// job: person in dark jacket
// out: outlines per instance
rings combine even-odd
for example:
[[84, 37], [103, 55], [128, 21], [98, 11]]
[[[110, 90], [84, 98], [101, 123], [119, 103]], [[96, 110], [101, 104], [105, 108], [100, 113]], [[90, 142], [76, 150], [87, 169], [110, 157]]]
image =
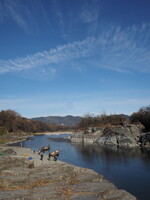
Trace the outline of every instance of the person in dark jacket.
[[40, 160], [42, 161], [44, 156], [43, 152], [41, 152], [40, 155]]

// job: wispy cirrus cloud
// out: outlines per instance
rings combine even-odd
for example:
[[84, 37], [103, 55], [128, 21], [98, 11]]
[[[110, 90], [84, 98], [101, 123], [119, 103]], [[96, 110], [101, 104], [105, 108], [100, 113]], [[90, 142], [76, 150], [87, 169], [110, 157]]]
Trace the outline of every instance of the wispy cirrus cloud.
[[82, 18], [83, 22], [88, 23], [92, 22], [96, 20], [97, 20], [98, 16], [98, 10], [96, 9], [89, 10], [87, 9], [88, 10], [83, 10], [81, 14], [81, 20]]
[[27, 33], [31, 33], [30, 34], [33, 32], [36, 33], [41, 25], [44, 21], [48, 28], [50, 25], [47, 14], [47, 12], [41, 0], [34, 0], [30, 1], [14, 0], [12, 1], [8, 0], [0, 0], [0, 23], [4, 23], [8, 21], [6, 20], [11, 20]]
[[57, 64], [61, 62], [82, 57], [87, 57], [93, 54], [94, 50], [96, 46], [96, 42], [94, 38], [90, 37], [92, 38], [86, 38], [85, 40], [71, 43], [69, 43], [65, 45], [59, 46], [56, 48], [49, 51], [45, 51], [41, 52], [31, 55], [27, 55], [26, 57], [22, 57], [14, 59], [10, 59], [6, 61], [0, 60], [0, 74], [6, 73], [9, 72], [25, 70], [41, 66], [41, 67], [48, 64]]
[[22, 13], [26, 12], [25, 11], [25, 7], [20, 3], [21, 2], [17, 0], [13, 1], [6, 0], [2, 0], [0, 3], [0, 20], [2, 23], [5, 19], [9, 19], [10, 18], [14, 20], [19, 26], [25, 30], [29, 29], [28, 28], [28, 24], [25, 18], [24, 18]]
[[150, 23], [144, 23], [140, 25], [134, 25], [130, 27], [124, 28], [119, 27], [121, 26], [114, 26], [104, 27], [103, 31], [101, 32], [98, 41], [99, 39], [99, 44], [101, 44], [99, 57], [95, 58], [91, 62], [96, 65], [103, 68], [108, 69], [114, 70], [120, 72], [128, 72], [132, 71], [139, 72], [150, 72], [150, 48], [149, 44], [150, 32]]
[[99, 5], [97, 1], [98, 0], [93, 0], [92, 2], [90, 1], [85, 1], [85, 2], [82, 6], [80, 16], [81, 20], [86, 23], [90, 23], [96, 21], [98, 18], [100, 10]]
[[[13, 59], [5, 60], [0, 60], [0, 74], [11, 72], [18, 72], [23, 70], [27, 70], [37, 68], [37, 67], [44, 68], [44, 66], [55, 64], [56, 67], [64, 62], [69, 61], [78, 63], [78, 59], [85, 59], [84, 65], [90, 64], [92, 68], [96, 67], [103, 68], [120, 72], [129, 72], [133, 71], [150, 73], [150, 48], [149, 44], [150, 32], [150, 23], [144, 24], [138, 26], [134, 26], [124, 29], [118, 26], [106, 26], [99, 32], [99, 36], [95, 37], [89, 37], [81, 41], [76, 41], [62, 45], [48, 51], [39, 52], [25, 57], [21, 57]], [[80, 63], [80, 67], [82, 67], [81, 62]]]

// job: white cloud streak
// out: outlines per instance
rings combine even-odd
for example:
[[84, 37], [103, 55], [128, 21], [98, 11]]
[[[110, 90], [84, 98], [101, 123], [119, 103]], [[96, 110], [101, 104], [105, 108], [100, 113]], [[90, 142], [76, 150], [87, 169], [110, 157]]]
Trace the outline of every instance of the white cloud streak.
[[40, 52], [32, 55], [27, 55], [29, 56], [13, 59], [12, 59], [5, 61], [1, 60], [0, 63], [0, 74], [8, 72], [18, 71], [25, 70], [49, 64], [56, 64], [65, 61], [82, 57], [87, 57], [93, 54], [93, 50], [94, 50], [96, 43], [94, 42], [96, 42], [94, 38], [87, 38], [85, 40], [67, 44], [65, 45], [59, 46], [56, 48], [49, 51]]
[[89, 37], [81, 41], [77, 41], [60, 46], [57, 47], [48, 51], [39, 52], [35, 54], [13, 59], [5, 60], [0, 60], [0, 74], [11, 72], [18, 72], [23, 70], [27, 70], [38, 67], [43, 67], [49, 64], [55, 64], [56, 66], [61, 63], [68, 61], [72, 61], [72, 63], [80, 58], [88, 58], [88, 64], [90, 63], [92, 67], [97, 67], [104, 68], [110, 70], [114, 70], [118, 72], [126, 72], [135, 71], [147, 73], [150, 73], [150, 49], [149, 45], [150, 31], [150, 23], [146, 24], [142, 24], [141, 26], [133, 26], [125, 29], [121, 29], [121, 27], [111, 26], [106, 27], [100, 32], [98, 37]]
[[25, 10], [25, 7], [22, 6], [20, 2], [20, 1], [17, 0], [13, 1], [5, 0], [0, 2], [0, 12], [1, 10], [0, 17], [0, 21], [3, 22], [6, 18], [10, 18], [13, 19], [16, 23], [17, 24], [22, 28], [27, 31], [28, 29], [28, 25], [24, 17], [23, 16], [22, 12]]
[[11, 19], [14, 22], [22, 29], [26, 32], [24, 33], [30, 34], [35, 33], [33, 34], [38, 34], [41, 24], [43, 24], [44, 21], [48, 28], [49, 26], [50, 28], [49, 18], [48, 20], [47, 12], [43, 5], [43, 1], [39, 0], [24, 1], [22, 0], [0, 0], [0, 23], [4, 23]]
[[146, 23], [148, 24], [143, 24], [140, 26], [135, 26], [129, 27], [125, 29], [121, 29], [121, 27], [111, 26], [107, 27], [99, 37], [100, 42], [102, 45], [100, 49], [101, 51], [99, 59], [99, 66], [108, 69], [114, 70], [120, 72], [136, 71], [141, 72], [150, 72], [150, 48], [149, 44], [150, 32], [150, 23]]

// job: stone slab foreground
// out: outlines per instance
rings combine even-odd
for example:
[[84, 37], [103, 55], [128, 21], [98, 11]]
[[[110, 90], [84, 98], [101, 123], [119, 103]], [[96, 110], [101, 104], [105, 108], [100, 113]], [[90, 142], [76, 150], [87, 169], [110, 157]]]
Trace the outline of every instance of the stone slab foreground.
[[0, 158], [0, 200], [136, 200], [136, 198], [126, 191], [117, 189], [115, 185], [104, 179], [102, 175], [100, 175], [94, 171], [89, 169], [82, 168], [62, 162], [49, 161], [48, 163], [43, 164], [35, 166], [29, 167], [29, 163], [27, 162], [26, 158], [22, 157], [14, 157], [10, 155], [2, 155]]

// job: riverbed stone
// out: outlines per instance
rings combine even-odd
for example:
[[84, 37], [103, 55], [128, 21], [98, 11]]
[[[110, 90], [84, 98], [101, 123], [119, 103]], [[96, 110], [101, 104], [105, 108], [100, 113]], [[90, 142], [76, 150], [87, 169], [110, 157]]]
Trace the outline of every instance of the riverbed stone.
[[0, 162], [1, 166], [0, 175], [0, 200], [6, 200], [10, 199], [19, 200], [46, 200], [50, 199], [53, 200], [66, 200], [73, 199], [71, 200], [80, 199], [82, 200], [87, 199], [91, 199], [95, 200], [100, 199], [102, 200], [111, 199], [125, 200], [125, 196], [129, 196], [131, 200], [135, 200], [136, 198], [127, 192], [119, 190], [115, 187], [115, 185], [106, 180], [102, 175], [100, 175], [94, 171], [89, 169], [82, 168], [62, 162], [58, 162], [50, 161], [49, 164], [42, 164], [33, 168], [29, 168], [26, 162], [26, 159], [15, 156], [16, 157], [11, 157], [11, 155], [7, 155], [3, 156], [0, 156]]
[[72, 200], [79, 199], [83, 200], [85, 199], [100, 200], [104, 200], [108, 199], [113, 200], [127, 200], [127, 196], [131, 200], [135, 200], [136, 198], [127, 192], [117, 189], [116, 186], [108, 181], [101, 175], [92, 170], [75, 166], [67, 163], [50, 161], [48, 163], [50, 164], [43, 164], [41, 161], [41, 165], [35, 166], [33, 168], [29, 168], [26, 162], [26, 159], [11, 155], [7, 155], [3, 156], [0, 156], [0, 164], [2, 164], [0, 171], [0, 200], [63, 200]]

